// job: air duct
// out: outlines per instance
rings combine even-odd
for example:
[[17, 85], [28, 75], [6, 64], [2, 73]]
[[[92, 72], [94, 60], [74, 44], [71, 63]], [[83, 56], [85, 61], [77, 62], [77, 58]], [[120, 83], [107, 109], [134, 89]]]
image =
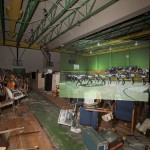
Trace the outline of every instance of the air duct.
[[6, 13], [9, 19], [9, 29], [8, 36], [9, 38], [13, 38], [15, 37], [15, 33], [16, 23], [21, 17], [23, 12], [21, 9], [22, 4], [22, 0], [10, 0], [9, 4], [10, 5], [6, 6]]

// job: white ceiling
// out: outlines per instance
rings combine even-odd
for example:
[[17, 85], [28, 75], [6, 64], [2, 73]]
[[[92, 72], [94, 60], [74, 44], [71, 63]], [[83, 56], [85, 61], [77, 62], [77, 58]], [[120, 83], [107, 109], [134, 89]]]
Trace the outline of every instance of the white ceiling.
[[[109, 29], [113, 26], [133, 18], [150, 11], [150, 0], [88, 0], [2, 0], [0, 4], [1, 8], [1, 12], [0, 33], [0, 45], [13, 46], [35, 49], [41, 49], [45, 46], [49, 51], [64, 52], [70, 53], [70, 51], [65, 50], [61, 50], [61, 45], [71, 44], [71, 43], [81, 39], [83, 40], [87, 36]], [[7, 33], [12, 33], [16, 36], [10, 38]], [[15, 29], [11, 30], [12, 26], [10, 27], [15, 22]], [[20, 18], [16, 16], [22, 13], [22, 14]], [[10, 12], [8, 16], [6, 12]], [[44, 12], [48, 13], [44, 16]], [[74, 51], [74, 53], [78, 53], [79, 52]], [[19, 9], [19, 3], [21, 4]], [[15, 15], [15, 19], [13, 18]]]

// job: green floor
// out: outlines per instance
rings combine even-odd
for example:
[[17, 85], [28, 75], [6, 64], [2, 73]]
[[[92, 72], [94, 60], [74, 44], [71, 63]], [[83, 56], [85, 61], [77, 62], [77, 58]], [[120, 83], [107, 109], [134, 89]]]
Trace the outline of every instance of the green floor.
[[31, 98], [30, 99], [30, 105], [31, 109], [35, 114], [37, 118], [47, 133], [54, 146], [54, 149], [63, 150], [86, 150], [86, 148], [82, 140], [82, 135], [80, 132], [79, 134], [71, 132], [69, 127], [64, 125], [60, 125], [57, 123], [60, 110], [55, 104], [49, 101], [43, 96], [34, 91], [31, 91], [30, 94]]
[[[54, 149], [61, 150], [87, 150], [87, 149], [83, 142], [82, 138], [82, 134], [80, 132], [79, 134], [71, 132], [69, 127], [64, 125], [60, 125], [57, 123], [60, 110], [56, 105], [48, 100], [43, 96], [34, 91], [31, 91], [30, 94], [30, 105], [31, 111], [35, 113], [35, 115], [48, 135], [50, 139], [50, 142], [53, 143]], [[123, 147], [119, 149], [122, 150], [133, 150], [134, 148], [127, 143], [124, 143]], [[138, 137], [141, 139], [138, 141], [143, 141], [148, 143], [149, 139], [143, 135], [143, 136]], [[81, 128], [82, 130], [82, 125]], [[130, 136], [128, 137], [130, 138]], [[130, 139], [128, 140], [130, 141]], [[150, 146], [149, 144], [148, 145]]]

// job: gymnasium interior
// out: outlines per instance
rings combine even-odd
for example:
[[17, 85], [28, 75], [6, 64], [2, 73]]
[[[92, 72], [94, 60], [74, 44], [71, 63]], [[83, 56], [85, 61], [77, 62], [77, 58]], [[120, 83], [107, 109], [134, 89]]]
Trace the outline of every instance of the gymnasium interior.
[[150, 62], [150, 0], [64, 0], [0, 0], [0, 150], [32, 150], [36, 149], [43, 150], [150, 150], [150, 82], [149, 78]]

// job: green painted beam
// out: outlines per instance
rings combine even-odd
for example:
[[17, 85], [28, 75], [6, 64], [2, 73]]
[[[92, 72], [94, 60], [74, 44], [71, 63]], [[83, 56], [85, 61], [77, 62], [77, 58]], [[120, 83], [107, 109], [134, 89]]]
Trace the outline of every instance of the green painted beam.
[[[81, 5], [81, 7], [78, 7], [76, 8], [72, 11], [70, 11], [72, 12], [59, 23], [54, 27], [52, 29], [39, 43], [42, 43], [42, 45], [45, 45], [49, 42], [45, 42], [48, 40], [46, 39], [52, 39], [53, 36], [51, 35], [55, 35], [53, 34], [58, 33], [58, 30], [62, 30], [61, 29], [63, 25], [63, 23], [64, 25], [66, 20], [66, 24], [69, 23], [67, 26], [69, 27], [67, 28], [71, 28], [73, 23], [74, 23], [75, 18], [77, 14], [78, 13], [79, 13], [84, 17], [85, 17], [84, 14], [79, 12], [78, 10], [87, 4], [90, 0], [88, 0], [84, 1]], [[61, 35], [61, 34], [59, 31], [60, 35]]]
[[[100, 42], [100, 44], [103, 45], [103, 43], [109, 41], [107, 40], [117, 39], [116, 35], [116, 31], [118, 33], [120, 32], [121, 33], [120, 36], [118, 34], [118, 38], [122, 36], [122, 28], [124, 33], [124, 35], [129, 35], [139, 31], [139, 27], [141, 31], [144, 30], [146, 30], [145, 26], [146, 22], [144, 21], [148, 21], [149, 18], [144, 16], [144, 17], [137, 18], [136, 20], [130, 21], [132, 22], [125, 24], [127, 23], [123, 23], [116, 26], [112, 27], [109, 29], [104, 30], [99, 33], [93, 35], [75, 42], [71, 44], [76, 44], [76, 48], [79, 50], [88, 46], [89, 48], [90, 46], [95, 45], [95, 46], [96, 47], [99, 47], [97, 46], [96, 46], [98, 42], [99, 40]], [[108, 37], [107, 39], [107, 35], [110, 35], [109, 39]], [[115, 37], [110, 36], [112, 35], [115, 35]], [[71, 48], [73, 46], [71, 45], [70, 45]], [[93, 50], [93, 47], [90, 49]], [[88, 45], [87, 44], [88, 41]], [[68, 46], [69, 47], [69, 43]], [[132, 39], [132, 36], [131, 37]], [[104, 40], [101, 40], [102, 39]], [[81, 42], [82, 41], [84, 42]]]
[[[73, 28], [77, 26], [81, 23], [93, 16], [103, 10], [111, 5], [117, 1], [119, 0], [110, 0], [110, 1], [103, 5], [93, 11], [92, 10], [94, 7], [95, 1], [93, 1], [93, 5], [91, 5], [90, 11], [86, 11], [84, 15], [83, 13], [78, 10], [81, 8], [77, 8], [66, 17], [58, 24], [42, 39], [39, 43], [43, 46], [52, 41], [61, 35], [65, 33]], [[73, 22], [72, 20], [72, 25], [68, 25], [68, 29], [67, 27], [66, 29], [62, 31], [58, 34], [52, 37], [51, 35], [57, 32], [56, 30], [60, 30], [60, 25], [67, 23], [69, 18], [73, 16], [72, 15], [77, 13], [77, 12], [81, 14], [83, 15], [81, 16], [85, 16], [78, 21], [73, 23]], [[86, 0], [86, 2], [85, 0], [83, 4], [82, 2], [82, 7], [84, 6], [86, 7], [88, 2], [90, 1], [88, 0]], [[91, 4], [91, 1], [90, 2]]]
[[[31, 36], [28, 41], [34, 41], [32, 40], [37, 38], [37, 34], [38, 36], [40, 33], [40, 31], [41, 33], [44, 28], [46, 22], [49, 18], [50, 16], [50, 20], [55, 17], [55, 14], [57, 13], [55, 13], [57, 9], [57, 5], [59, 4], [61, 0], [57, 0], [55, 3], [50, 9], [47, 13], [47, 14], [41, 21], [36, 29], [35, 28], [34, 35]], [[49, 27], [48, 25], [47, 29]]]
[[5, 28], [4, 15], [4, 0], [0, 0], [0, 13], [1, 25], [2, 29], [3, 41], [3, 42], [5, 46]]
[[23, 34], [25, 31], [28, 25], [28, 24], [32, 17], [36, 9], [39, 4], [39, 3], [41, 1], [37, 0], [32, 1], [34, 0], [29, 0], [24, 14], [21, 27], [20, 26], [19, 34], [17, 38], [17, 44], [18, 46], [22, 38]]
[[[50, 27], [66, 13], [68, 9], [74, 5], [77, 1], [78, 0], [65, 0], [65, 6], [61, 6], [62, 8], [62, 9], [59, 13], [54, 15], [54, 12], [56, 12], [57, 7], [59, 10], [58, 6], [61, 1], [62, 0], [57, 0], [57, 2], [55, 2], [55, 3], [49, 11], [46, 17], [42, 20], [40, 24], [42, 24], [38, 26], [34, 33], [35, 34], [31, 36], [28, 41], [29, 43], [30, 41], [31, 45], [37, 40], [39, 39], [41, 35], [45, 33]], [[49, 23], [45, 28], [45, 24], [43, 23], [47, 22], [45, 21], [49, 19], [48, 17], [50, 17], [50, 19]]]

